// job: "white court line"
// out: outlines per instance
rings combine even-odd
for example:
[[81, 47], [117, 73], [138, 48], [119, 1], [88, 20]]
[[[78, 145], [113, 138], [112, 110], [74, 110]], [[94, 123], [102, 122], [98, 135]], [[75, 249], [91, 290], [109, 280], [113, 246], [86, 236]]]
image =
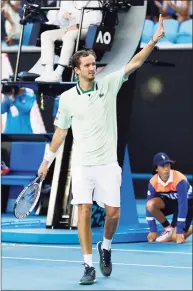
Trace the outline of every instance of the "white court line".
[[[81, 249], [81, 247], [77, 246], [63, 246], [45, 245], [21, 244], [6, 243], [2, 243], [2, 246], [9, 246], [26, 247], [34, 247], [47, 248], [64, 249]], [[112, 248], [112, 251], [129, 252], [149, 253], [153, 253], [170, 254], [189, 255], [193, 255], [192, 254], [191, 252], [174, 252], [166, 251], [148, 250], [136, 250], [130, 249], [132, 250], [124, 249], [117, 249]], [[94, 250], [97, 248], [91, 248]]]
[[[7, 257], [5, 256], [1, 258], [4, 259], [22, 260], [39, 261], [57, 262], [77, 263], [83, 263], [83, 261], [66, 260], [60, 259], [52, 259], [36, 258], [12, 257]], [[184, 269], [192, 269], [192, 267], [182, 266], [176, 266], [158, 265], [151, 265], [137, 264], [119, 263], [114, 263], [113, 261], [113, 265], [131, 266], [145, 267], [149, 267], [166, 268]], [[94, 264], [98, 264], [98, 262], [93, 262]]]

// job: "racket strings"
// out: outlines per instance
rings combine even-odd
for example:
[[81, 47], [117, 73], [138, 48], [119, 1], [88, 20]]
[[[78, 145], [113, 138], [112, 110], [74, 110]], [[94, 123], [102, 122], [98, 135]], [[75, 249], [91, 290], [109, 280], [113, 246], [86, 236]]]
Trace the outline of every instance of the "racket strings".
[[40, 188], [38, 184], [34, 184], [27, 188], [26, 190], [23, 194], [22, 196], [18, 202], [15, 209], [15, 214], [16, 212], [17, 217], [22, 217], [26, 215], [33, 205], [39, 192], [39, 188]]

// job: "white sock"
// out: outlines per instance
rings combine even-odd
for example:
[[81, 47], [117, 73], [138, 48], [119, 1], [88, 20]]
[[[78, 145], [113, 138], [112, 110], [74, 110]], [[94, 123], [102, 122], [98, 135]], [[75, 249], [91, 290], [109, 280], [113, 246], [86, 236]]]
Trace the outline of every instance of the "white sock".
[[58, 65], [55, 71], [55, 72], [58, 76], [62, 76], [63, 72], [65, 68], [66, 67], [60, 66], [62, 65]]
[[92, 258], [92, 254], [85, 254], [87, 255], [83, 255], [84, 259], [84, 263], [85, 263], [91, 267], [93, 266]]
[[102, 248], [103, 249], [110, 250], [111, 248], [112, 239], [110, 240], [109, 240], [104, 237], [103, 239]]
[[53, 72], [53, 64], [47, 64], [45, 67], [45, 69], [46, 73], [50, 73]]

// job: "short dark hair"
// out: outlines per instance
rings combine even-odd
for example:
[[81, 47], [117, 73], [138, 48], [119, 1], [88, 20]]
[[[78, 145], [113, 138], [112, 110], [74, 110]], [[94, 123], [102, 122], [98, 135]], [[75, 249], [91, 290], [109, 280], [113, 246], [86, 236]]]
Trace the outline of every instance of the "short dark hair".
[[96, 61], [96, 55], [94, 51], [92, 50], [79, 50], [81, 51], [77, 51], [71, 58], [70, 63], [72, 67], [73, 70], [76, 66], [78, 69], [80, 65], [80, 60], [82, 57], [86, 57], [90, 55], [92, 55], [95, 59]]

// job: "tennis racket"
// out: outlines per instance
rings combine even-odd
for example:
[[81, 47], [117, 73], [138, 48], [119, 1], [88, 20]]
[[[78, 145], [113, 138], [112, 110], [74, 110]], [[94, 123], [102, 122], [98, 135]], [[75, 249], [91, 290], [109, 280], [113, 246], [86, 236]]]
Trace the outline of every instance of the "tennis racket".
[[39, 200], [40, 196], [41, 188], [43, 182], [41, 178], [42, 177], [37, 177], [27, 186], [23, 189], [23, 190], [19, 195], [15, 202], [14, 207], [14, 214], [16, 218], [21, 219], [29, 215], [33, 210], [37, 204]]

